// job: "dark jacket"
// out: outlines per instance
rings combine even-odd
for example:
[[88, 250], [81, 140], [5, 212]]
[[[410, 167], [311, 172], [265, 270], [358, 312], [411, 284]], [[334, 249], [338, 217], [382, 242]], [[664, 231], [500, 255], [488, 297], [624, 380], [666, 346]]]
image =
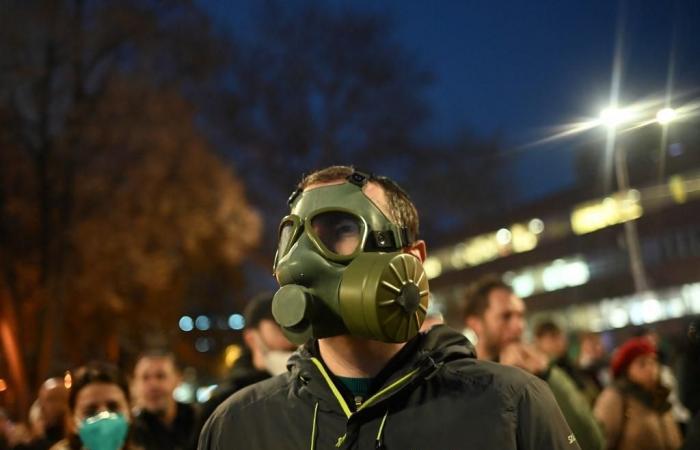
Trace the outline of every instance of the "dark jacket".
[[190, 450], [196, 448], [197, 436], [197, 419], [195, 409], [190, 405], [178, 402], [176, 416], [173, 423], [170, 427], [166, 426], [159, 417], [144, 410], [140, 411], [135, 417], [132, 423], [131, 435], [135, 443], [147, 450]]
[[351, 395], [323, 364], [314, 345], [307, 345], [290, 358], [289, 372], [241, 390], [221, 405], [207, 423], [200, 437], [200, 450], [249, 449], [376, 449], [450, 449], [465, 448], [486, 449], [571, 450], [579, 447], [545, 383], [521, 370], [475, 359], [473, 349], [466, 338], [444, 326], [437, 326], [408, 342], [374, 380], [374, 394], [356, 408]]
[[683, 444], [680, 450], [695, 450], [700, 449], [700, 412], [699, 410], [688, 424], [687, 431]]
[[700, 383], [696, 380], [700, 379], [700, 341], [692, 345], [688, 345], [684, 352], [680, 356], [677, 369], [678, 377], [679, 396], [681, 401], [688, 409], [692, 415], [696, 415], [700, 410]]
[[57, 443], [61, 441], [65, 434], [65, 427], [61, 422], [60, 424], [48, 427], [44, 432], [44, 436], [35, 438], [31, 442], [24, 444], [19, 444], [13, 447], [12, 450], [48, 450]]
[[204, 424], [217, 408], [223, 402], [236, 392], [248, 386], [271, 377], [269, 372], [256, 369], [253, 364], [251, 354], [245, 353], [235, 363], [227, 380], [216, 389], [208, 401], [201, 405], [198, 425], [196, 429], [196, 435], [198, 436]]

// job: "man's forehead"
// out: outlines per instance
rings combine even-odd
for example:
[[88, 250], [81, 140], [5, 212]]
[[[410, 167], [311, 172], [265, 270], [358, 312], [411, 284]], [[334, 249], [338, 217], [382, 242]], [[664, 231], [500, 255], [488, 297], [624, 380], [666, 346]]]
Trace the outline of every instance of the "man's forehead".
[[501, 288], [495, 288], [489, 294], [489, 307], [492, 307], [500, 309], [507, 309], [515, 311], [525, 311], [525, 306], [523, 300], [512, 292], [507, 289]]
[[175, 365], [173, 361], [170, 357], [165, 356], [161, 357], [160, 356], [156, 357], [143, 357], [137, 364], [135, 370], [141, 372], [139, 371], [144, 371], [161, 370], [166, 368], [170, 368], [175, 369]]

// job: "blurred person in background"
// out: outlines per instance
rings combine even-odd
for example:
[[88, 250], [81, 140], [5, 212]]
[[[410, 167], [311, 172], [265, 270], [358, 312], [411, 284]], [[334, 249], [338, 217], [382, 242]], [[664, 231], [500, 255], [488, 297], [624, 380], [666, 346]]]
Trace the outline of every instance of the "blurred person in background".
[[[523, 343], [523, 335], [525, 328], [525, 305], [522, 299], [515, 295], [511, 287], [496, 276], [486, 276], [473, 284], [467, 291], [464, 312], [465, 324], [476, 337], [476, 349], [478, 358], [518, 367], [544, 380], [549, 386], [566, 420], [583, 450], [600, 450], [604, 448], [604, 438], [601, 430], [593, 415], [589, 402], [566, 372], [554, 364], [552, 358], [535, 346]], [[551, 351], [561, 352], [561, 341], [552, 345]]]
[[4, 408], [0, 407], [0, 450], [9, 450], [8, 435], [8, 431], [11, 425], [11, 421], [10, 421]]
[[680, 400], [678, 392], [679, 388], [677, 379], [671, 366], [671, 352], [663, 350], [663, 342], [658, 332], [652, 328], [643, 328], [635, 335], [639, 337], [644, 337], [650, 340], [657, 350], [659, 366], [659, 377], [660, 383], [670, 391], [668, 399], [672, 407], [671, 411], [675, 420], [683, 430], [691, 418], [691, 413]]
[[263, 380], [286, 372], [287, 361], [296, 347], [284, 335], [280, 327], [274, 320], [272, 309], [273, 292], [266, 292], [259, 295], [250, 300], [244, 311], [245, 327], [243, 333], [245, 348], [239, 359], [235, 362], [228, 379], [218, 387], [209, 400], [202, 406], [200, 420], [200, 430], [208, 418], [220, 404], [234, 393], [247, 386]]
[[582, 332], [579, 336], [579, 353], [577, 359], [577, 364], [580, 371], [591, 383], [593, 383], [599, 392], [611, 383], [611, 377], [609, 371], [609, 358], [602, 341], [600, 333], [588, 332]]
[[551, 363], [562, 369], [571, 379], [585, 396], [592, 407], [599, 392], [594, 384], [589, 382], [578, 368], [571, 360], [568, 354], [569, 344], [567, 336], [559, 325], [551, 320], [546, 320], [537, 324], [534, 329], [534, 342], [536, 348], [547, 355]]
[[188, 450], [196, 447], [197, 421], [197, 414], [192, 405], [178, 402], [173, 398], [173, 392], [181, 382], [181, 376], [173, 354], [161, 351], [151, 351], [138, 356], [133, 373], [133, 393], [135, 397], [137, 406], [133, 426], [133, 435], [134, 441], [147, 450]]
[[700, 449], [700, 317], [696, 317], [689, 325], [686, 345], [679, 362], [678, 366], [679, 392], [680, 398], [683, 403], [688, 409], [692, 417], [687, 425], [685, 439], [682, 450], [695, 450]]
[[43, 448], [47, 448], [64, 437], [66, 430], [66, 420], [68, 416], [68, 402], [69, 392], [62, 377], [48, 378], [39, 389], [38, 400], [40, 411], [39, 417], [35, 419], [35, 429], [43, 435], [37, 440], [34, 448], [38, 449]]
[[568, 349], [569, 345], [567, 337], [560, 326], [550, 319], [537, 323], [533, 330], [535, 347], [542, 352], [547, 355], [551, 362], [561, 368], [581, 387], [578, 371], [568, 357]]
[[17, 450], [25, 450], [30, 449], [29, 444], [34, 440], [35, 436], [30, 430], [30, 427], [24, 423], [16, 423], [10, 420], [7, 420], [4, 426], [4, 434], [5, 442], [4, 442], [8, 449]]
[[291, 341], [303, 346], [290, 358], [287, 372], [240, 390], [223, 403], [208, 420], [200, 438], [200, 449], [328, 449], [475, 448], [573, 450], [579, 447], [545, 383], [517, 369], [475, 360], [473, 349], [465, 337], [443, 325], [435, 325], [426, 334], [419, 331], [428, 306], [428, 282], [422, 266], [426, 256], [425, 242], [418, 239], [418, 214], [408, 195], [393, 180], [356, 171], [352, 167], [334, 166], [306, 175], [289, 200], [290, 214], [282, 220], [273, 272], [281, 286], [273, 298], [273, 315]]
[[647, 337], [635, 337], [622, 344], [613, 355], [610, 366], [614, 381], [612, 385], [604, 389], [596, 401], [594, 412], [599, 421], [603, 424], [608, 450], [657, 450], [661, 449], [674, 450], [681, 446], [681, 432], [671, 413], [671, 405], [668, 401], [669, 390], [660, 383], [659, 374], [659, 365], [655, 344]]
[[76, 370], [73, 375], [69, 399], [69, 430], [66, 438], [53, 446], [50, 450], [135, 450], [139, 448], [132, 444], [129, 435], [131, 416], [129, 400], [129, 388], [126, 380], [115, 366], [99, 362], [93, 362]]
[[[44, 436], [44, 432], [45, 428], [40, 404], [38, 399], [31, 404], [28, 414], [28, 419], [26, 424], [22, 423], [15, 425], [13, 424], [10, 429], [11, 443], [10, 447], [14, 450], [31, 450], [36, 448], [43, 449], [49, 447], [54, 444], [48, 444]], [[59, 436], [55, 442], [58, 442], [63, 436]]]
[[37, 399], [29, 410], [28, 426], [21, 424], [14, 427], [13, 432], [14, 450], [47, 450], [65, 437], [69, 410], [69, 392], [65, 385], [63, 378], [53, 377], [46, 380], [39, 389]]
[[426, 332], [430, 330], [433, 326], [443, 324], [444, 322], [444, 317], [441, 309], [439, 304], [435, 300], [433, 296], [431, 295], [425, 319], [421, 327], [421, 332]]
[[[42, 409], [38, 399], [32, 403], [32, 404], [29, 410], [28, 417], [28, 421], [29, 431], [31, 435], [36, 437], [43, 436], [45, 431], [45, 425], [42, 412]], [[62, 437], [66, 437], [63, 432], [60, 437], [56, 441], [60, 440]], [[66, 399], [66, 407], [68, 405]], [[68, 414], [68, 411], [65, 413]]]

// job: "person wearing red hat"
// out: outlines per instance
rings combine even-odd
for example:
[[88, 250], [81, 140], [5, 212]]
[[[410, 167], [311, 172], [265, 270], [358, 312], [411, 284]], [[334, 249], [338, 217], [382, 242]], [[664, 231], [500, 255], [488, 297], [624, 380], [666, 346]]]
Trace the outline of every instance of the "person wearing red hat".
[[608, 450], [674, 450], [680, 447], [682, 440], [680, 430], [673, 418], [668, 397], [669, 391], [659, 383], [659, 365], [656, 348], [652, 341], [646, 337], [637, 337], [628, 340], [616, 350], [609, 365], [614, 378], [614, 383], [603, 391], [597, 399], [593, 413], [603, 426]]

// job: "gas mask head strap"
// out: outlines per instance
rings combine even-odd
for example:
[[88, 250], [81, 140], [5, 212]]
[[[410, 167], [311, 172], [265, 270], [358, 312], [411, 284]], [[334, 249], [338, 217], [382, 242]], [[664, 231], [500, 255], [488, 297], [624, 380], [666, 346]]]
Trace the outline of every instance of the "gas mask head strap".
[[[354, 172], [346, 177], [346, 180], [350, 183], [355, 185], [362, 189], [368, 181], [375, 178], [373, 174], [355, 170]], [[299, 196], [303, 192], [303, 188], [297, 187], [292, 193], [289, 197], [287, 203], [291, 207]]]
[[[386, 251], [394, 249], [399, 250], [412, 243], [409, 239], [408, 228], [396, 226], [396, 229], [381, 231], [372, 231], [373, 240], [369, 240], [365, 250], [370, 251]], [[392, 180], [386, 177], [380, 177], [370, 172], [355, 170], [352, 174], [347, 177], [347, 181], [361, 188], [365, 186], [368, 181], [376, 180], [391, 184], [394, 188], [400, 191], [407, 197], [409, 197], [402, 188]]]
[[[365, 251], [382, 251], [399, 250], [411, 244], [407, 228], [396, 226], [395, 229], [375, 231], [371, 231], [372, 239], [368, 240]], [[397, 184], [388, 178], [375, 176], [374, 173], [355, 170], [345, 178], [350, 183], [361, 189], [370, 181], [375, 180], [380, 180], [389, 182], [397, 189], [405, 193]], [[288, 198], [288, 204], [291, 208], [294, 203], [303, 192], [303, 188], [296, 188]]]

